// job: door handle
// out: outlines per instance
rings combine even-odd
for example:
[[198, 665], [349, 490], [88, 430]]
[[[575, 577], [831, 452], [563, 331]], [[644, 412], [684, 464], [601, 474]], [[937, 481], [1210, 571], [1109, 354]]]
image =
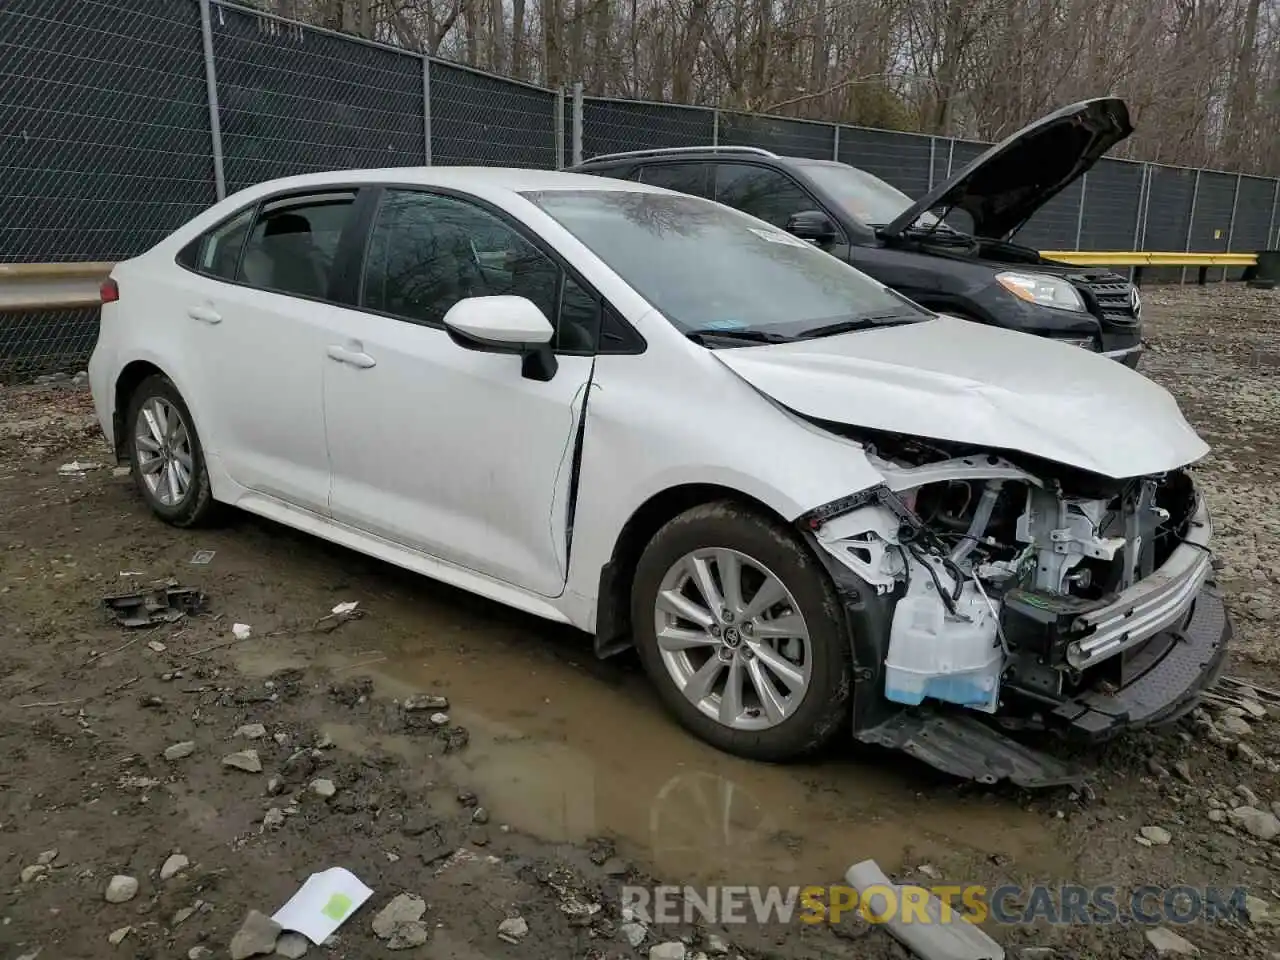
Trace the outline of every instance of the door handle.
[[350, 349], [336, 345], [330, 345], [327, 349], [328, 356], [333, 360], [363, 369], [371, 368], [376, 365], [376, 360], [362, 351]]
[[222, 318], [218, 312], [211, 307], [203, 306], [193, 306], [188, 308], [187, 312], [189, 317], [198, 321], [209, 324], [217, 324], [221, 322]]

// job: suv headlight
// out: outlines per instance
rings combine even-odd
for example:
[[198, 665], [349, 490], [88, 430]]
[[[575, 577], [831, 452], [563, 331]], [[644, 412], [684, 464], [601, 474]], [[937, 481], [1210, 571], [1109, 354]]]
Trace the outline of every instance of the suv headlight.
[[1023, 300], [1045, 306], [1079, 312], [1085, 311], [1085, 304], [1078, 291], [1067, 281], [1056, 277], [1033, 273], [1005, 272], [997, 275], [996, 279], [1006, 290]]

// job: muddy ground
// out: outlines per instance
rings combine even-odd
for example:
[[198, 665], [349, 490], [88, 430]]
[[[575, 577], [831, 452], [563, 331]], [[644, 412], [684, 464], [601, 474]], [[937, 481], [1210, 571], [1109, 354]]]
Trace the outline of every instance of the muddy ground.
[[[894, 755], [840, 748], [804, 767], [769, 767], [724, 757], [681, 733], [663, 714], [632, 659], [596, 663], [584, 637], [243, 514], [216, 531], [180, 532], [157, 523], [109, 461], [83, 387], [67, 382], [3, 390], [0, 410], [0, 958], [223, 957], [250, 910], [273, 914], [313, 871], [345, 866], [375, 894], [314, 956], [361, 958], [394, 955], [429, 958], [628, 958], [721, 952], [748, 958], [906, 957], [881, 928], [847, 918], [838, 925], [624, 926], [617, 899], [623, 883], [820, 884], [838, 882], [848, 864], [872, 856], [894, 877], [926, 883], [1247, 886], [1251, 916], [1176, 928], [1205, 957], [1269, 957], [1279, 946], [1265, 908], [1280, 916], [1280, 840], [1271, 839], [1271, 803], [1280, 801], [1280, 723], [1251, 702], [1225, 716], [1217, 705], [1175, 730], [1128, 738], [1086, 758], [1097, 768], [1091, 791], [1030, 794], [958, 784]], [[1280, 690], [1275, 634], [1280, 606], [1280, 296], [1233, 287], [1151, 289], [1146, 296], [1152, 349], [1144, 370], [1172, 389], [1215, 450], [1201, 470], [1215, 516], [1222, 579], [1238, 628], [1232, 671], [1265, 690]], [[1026, 957], [1123, 958], [1155, 955], [1148, 927], [1129, 925], [987, 926], [989, 934]], [[170, 577], [207, 594], [207, 612], [151, 629], [126, 629], [113, 622], [101, 598]], [[376, 937], [372, 920], [400, 893], [423, 899], [390, 940]], [[359, 616], [325, 619], [336, 604], [354, 601]], [[107, 888], [133, 888], [132, 898], [108, 903]], [[71, 461], [100, 466], [63, 476], [58, 469]], [[447, 697], [447, 709], [410, 698]]]

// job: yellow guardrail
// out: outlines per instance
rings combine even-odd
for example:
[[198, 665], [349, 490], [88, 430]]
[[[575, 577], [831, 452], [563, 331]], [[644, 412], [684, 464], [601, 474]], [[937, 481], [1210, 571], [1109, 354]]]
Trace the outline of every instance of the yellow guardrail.
[[1040, 251], [1040, 255], [1047, 259], [1075, 265], [1094, 266], [1211, 267], [1249, 267], [1257, 264], [1257, 255], [1252, 253], [1225, 253], [1110, 251]]
[[100, 304], [100, 286], [116, 264], [109, 262], [73, 262], [69, 263], [0, 263], [0, 312], [17, 312], [60, 309], [92, 308]]

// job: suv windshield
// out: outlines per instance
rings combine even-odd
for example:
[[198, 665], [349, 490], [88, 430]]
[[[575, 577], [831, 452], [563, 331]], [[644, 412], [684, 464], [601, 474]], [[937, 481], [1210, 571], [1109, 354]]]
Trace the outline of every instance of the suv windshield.
[[[914, 201], [906, 194], [879, 178], [862, 170], [842, 164], [813, 163], [804, 165], [803, 170], [818, 186], [828, 192], [843, 209], [867, 225], [874, 227], [886, 226], [904, 212]], [[938, 220], [932, 213], [924, 212], [916, 223], [927, 228], [936, 226]]]
[[523, 195], [562, 225], [609, 266], [682, 332], [758, 343], [825, 335], [865, 326], [926, 320], [930, 313], [838, 259], [777, 228], [716, 203], [690, 196], [615, 190], [534, 191]]

